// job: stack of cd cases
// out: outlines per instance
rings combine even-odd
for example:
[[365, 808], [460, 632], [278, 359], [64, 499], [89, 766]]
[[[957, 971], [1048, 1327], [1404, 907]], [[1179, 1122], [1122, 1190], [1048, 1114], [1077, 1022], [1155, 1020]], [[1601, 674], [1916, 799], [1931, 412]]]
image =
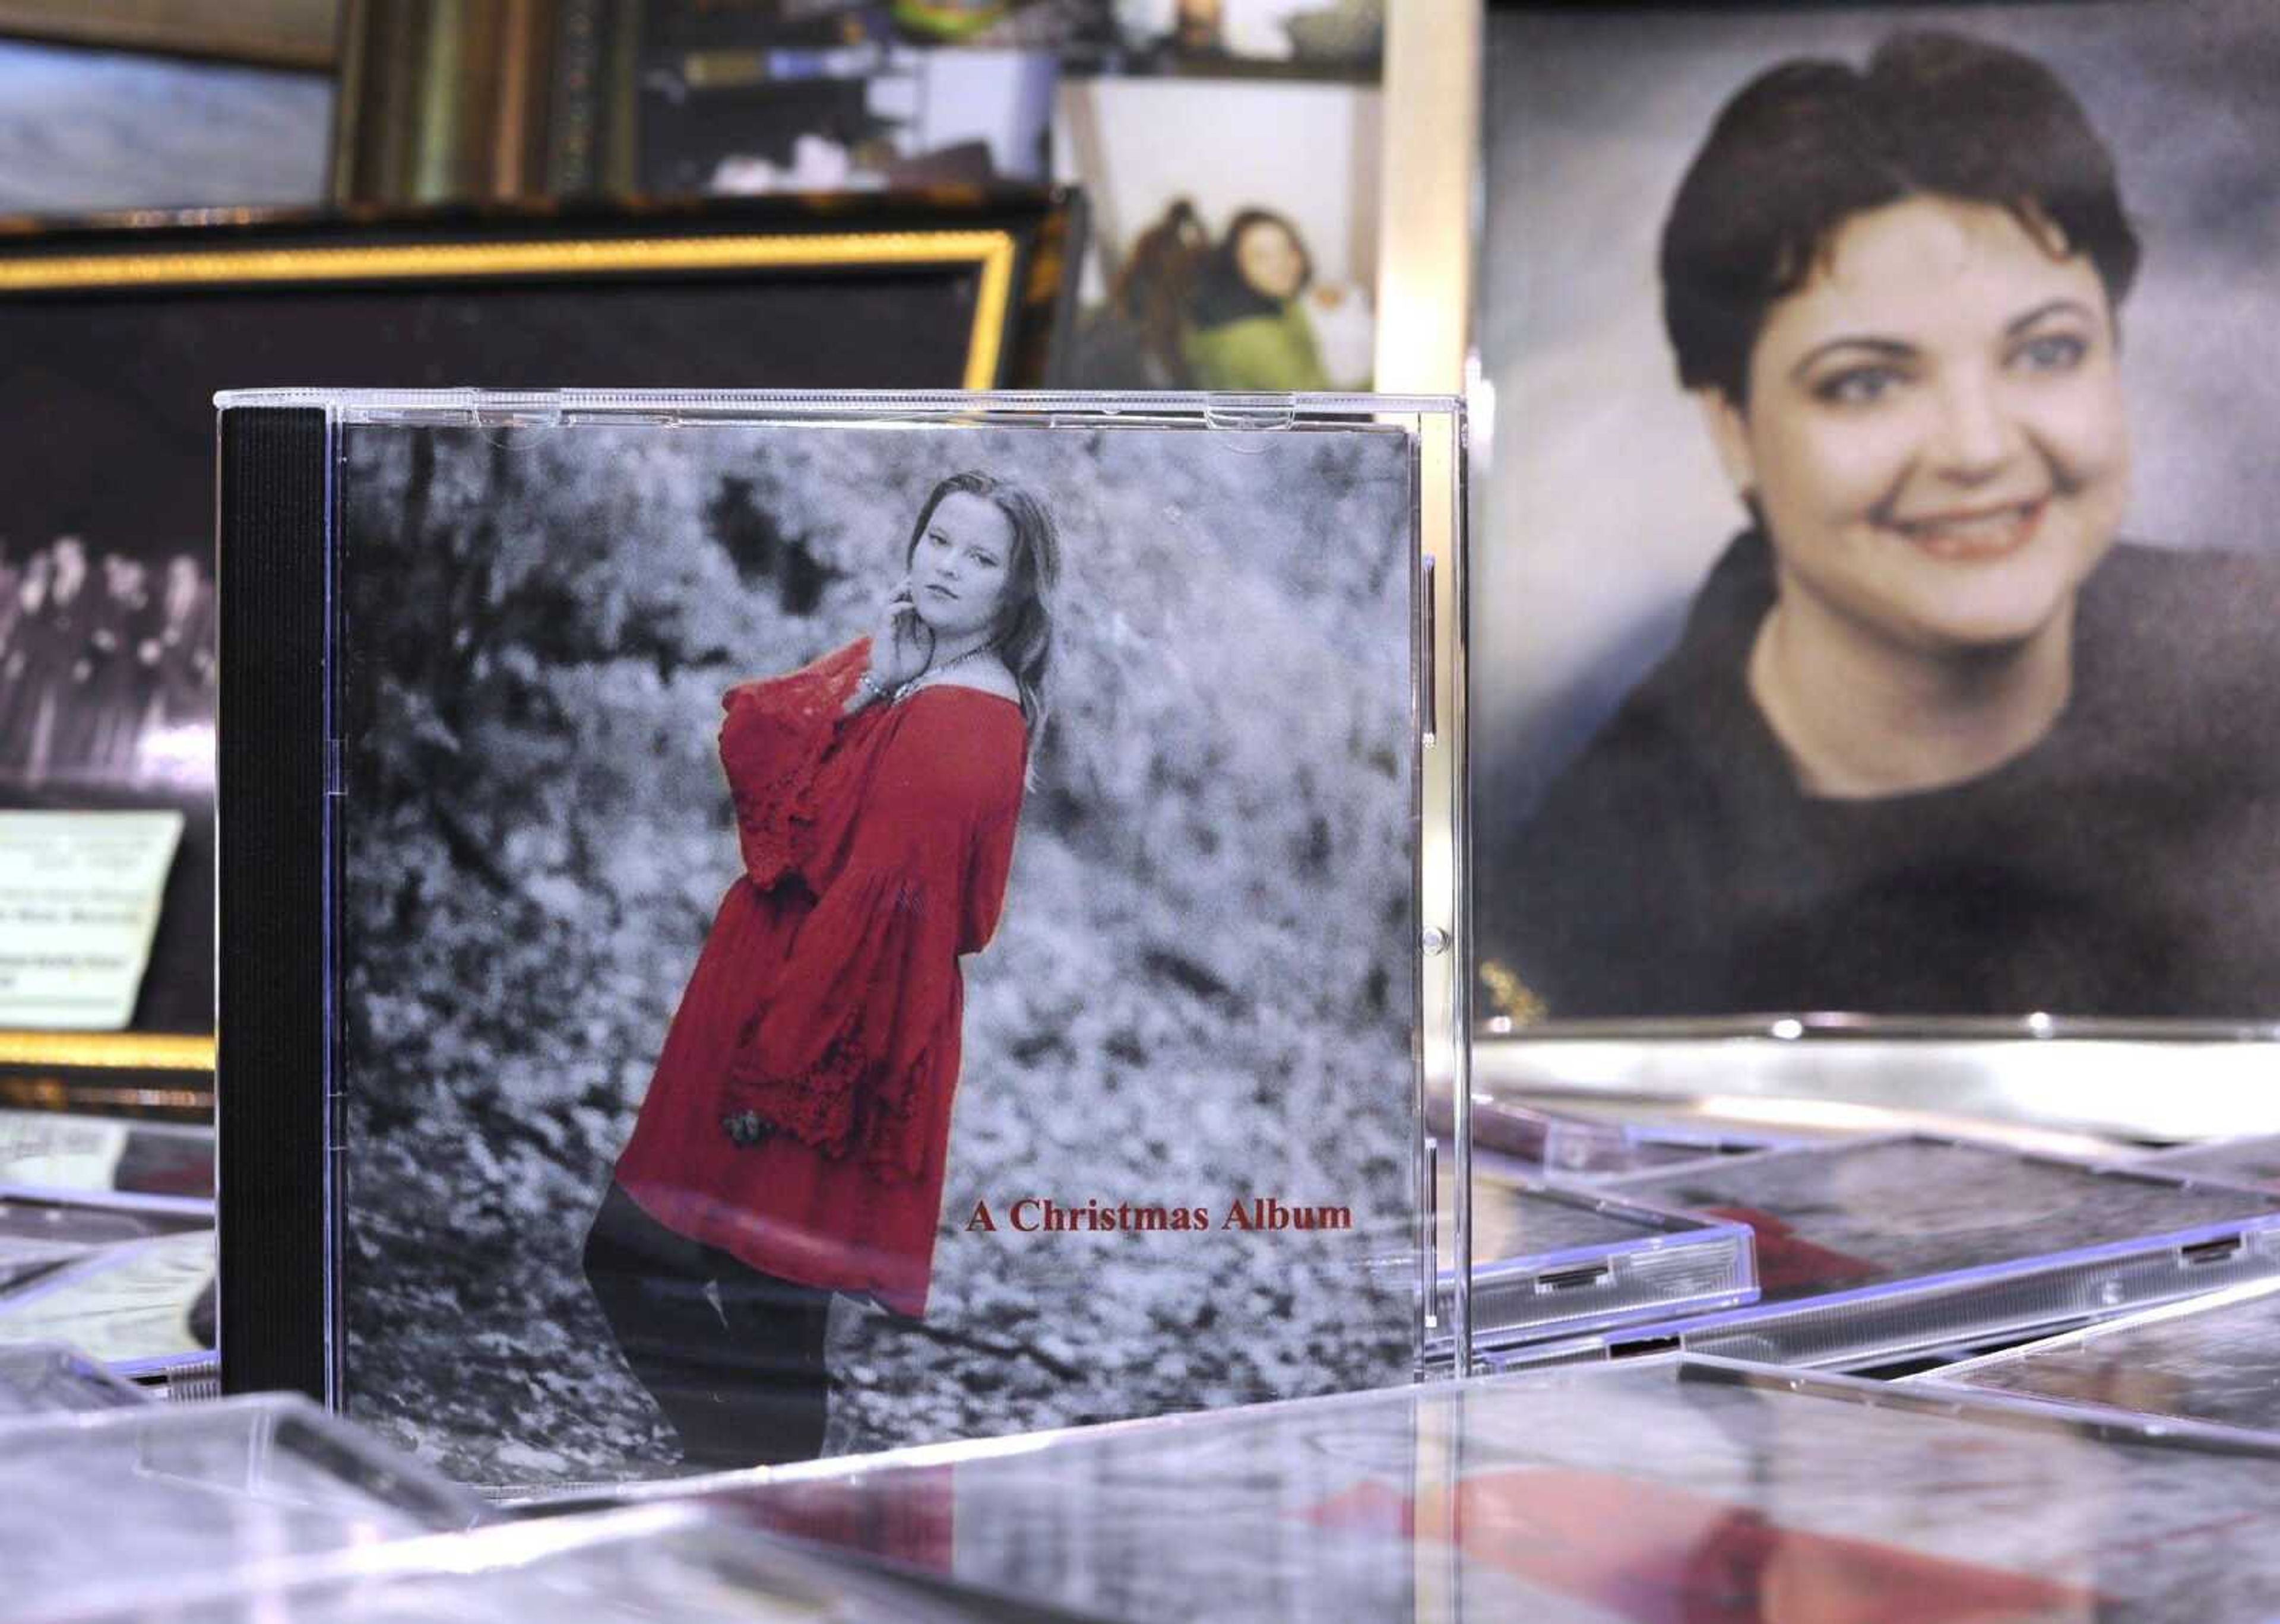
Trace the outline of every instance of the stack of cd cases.
[[886, 1564], [926, 1566], [966, 1590], [1115, 1619], [1525, 1619], [1531, 1624], [1605, 1624], [1613, 1620], [2131, 1620], [2145, 1624], [2263, 1624], [2280, 1611], [2280, 1445], [2177, 1438], [2142, 1423], [2059, 1417], [2006, 1403], [1714, 1359], [1665, 1356], [1169, 1419], [1032, 1440], [1019, 1451], [975, 1445], [774, 1477], [718, 1493], [766, 1527]]
[[1977, 1351], [2280, 1273], [2280, 1196], [2129, 1165], [2092, 1165], [1968, 1142], [1904, 1135], [1767, 1151], [1605, 1182], [1608, 1192], [1746, 1224], [1754, 1233], [1760, 1300], [1748, 1306], [1599, 1336], [1489, 1353], [1490, 1363], [1626, 1355], [1667, 1348], [1815, 1368], [1885, 1371], [1908, 1361]]
[[1988, 1355], [1911, 1378], [1922, 1385], [1969, 1389], [2250, 1433], [2280, 1444], [2280, 1281], [2268, 1279]]

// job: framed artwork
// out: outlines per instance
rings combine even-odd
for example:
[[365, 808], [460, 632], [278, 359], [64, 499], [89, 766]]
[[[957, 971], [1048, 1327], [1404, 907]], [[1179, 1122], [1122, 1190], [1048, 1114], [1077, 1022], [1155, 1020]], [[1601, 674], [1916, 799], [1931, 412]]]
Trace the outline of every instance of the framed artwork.
[[329, 74], [273, 66], [0, 37], [0, 214], [71, 217], [125, 210], [312, 206], [325, 197], [329, 132], [335, 93]]
[[329, 71], [335, 64], [341, 0], [0, 0], [0, 32], [86, 45], [318, 72]]
[[[2207, 1081], [2166, 1101], [2214, 1132], [2217, 1089], [2263, 1065], [2253, 1047], [2168, 1041], [2280, 1035], [2280, 664], [2268, 629], [2280, 597], [2280, 550], [2262, 517], [2280, 493], [2259, 436], [2279, 304], [2258, 246], [2280, 127], [2260, 85], [2280, 41], [2262, 7], [2094, 4], [1496, 9], [1489, 17], [1473, 650], [1477, 995], [1490, 1069], [1668, 1087], [1875, 1089], [1873, 1047], [1783, 1057], [1787, 1041], [1822, 1031], [1914, 1040], [1917, 1079], [1944, 1099], [2002, 1097], [2010, 1074], [2065, 1120], [2144, 1125], [2161, 1107], [2119, 1074], [2155, 1056]], [[1987, 1039], [2144, 1038], [2084, 1090], [2088, 1050]], [[1651, 1051], [1634, 1037], [1772, 1040]], [[1496, 1044], [1517, 1034], [1575, 1039], [1575, 1047]]]
[[1057, 196], [1026, 192], [977, 201], [874, 200], [827, 210], [777, 201], [651, 209], [380, 214], [46, 232], [15, 238], [0, 259], [0, 325], [15, 361], [0, 400], [26, 469], [0, 570], [0, 656], [10, 663], [9, 705], [27, 712], [0, 760], [0, 807], [70, 812], [174, 810], [184, 819], [139, 993], [124, 1033], [0, 1033], [0, 1065], [205, 1073], [212, 1066], [212, 394], [220, 388], [299, 377], [435, 387], [474, 378], [524, 385], [605, 378], [705, 389], [749, 384], [974, 387], [1037, 377], [1057, 320], [1068, 214]]

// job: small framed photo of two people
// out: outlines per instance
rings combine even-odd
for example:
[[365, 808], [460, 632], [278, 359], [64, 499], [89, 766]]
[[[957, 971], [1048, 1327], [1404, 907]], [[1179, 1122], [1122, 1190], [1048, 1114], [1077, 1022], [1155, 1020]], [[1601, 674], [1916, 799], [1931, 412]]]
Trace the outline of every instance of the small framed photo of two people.
[[775, 1462], [1402, 1382], [1415, 1374], [1425, 1293], [1416, 1060], [1420, 733], [1412, 632], [1419, 556], [1420, 422], [1366, 401], [1265, 429], [1210, 426], [1199, 408], [1015, 411], [969, 395], [880, 416], [759, 398], [749, 417], [667, 427], [667, 409], [474, 426], [466, 412], [343, 409], [337, 427], [343, 789], [335, 813], [340, 910], [339, 1407], [466, 1482], [521, 1490]]
[[1914, 1025], [1960, 1017], [2033, 1032], [2147, 1021], [2177, 1035], [2271, 1032], [2280, 1009], [2280, 466], [2268, 451], [2280, 406], [2280, 281], [2270, 273], [2280, 196], [2280, 16], [2253, 0], [2199, 3], [1635, 9], [1514, 6], [1491, 14], [1482, 359], [1495, 424], [1477, 484], [1473, 711], [1479, 1012], [1492, 1032], [1581, 1022], [1843, 1012]]

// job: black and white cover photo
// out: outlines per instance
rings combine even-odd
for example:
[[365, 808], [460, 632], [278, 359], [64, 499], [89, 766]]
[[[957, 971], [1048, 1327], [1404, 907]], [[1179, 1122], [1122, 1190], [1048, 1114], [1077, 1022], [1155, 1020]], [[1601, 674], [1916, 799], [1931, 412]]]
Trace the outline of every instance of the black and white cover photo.
[[1286, 429], [798, 421], [505, 429], [357, 421], [342, 431], [343, 795], [339, 805], [345, 1412], [466, 1482], [535, 1487], [743, 1466], [1405, 1381], [1417, 1354], [1414, 732], [1409, 629], [1417, 551], [1413, 435], [1369, 423]]
[[1891, 1017], [2101, 1017], [2259, 1026], [2280, 1013], [2280, 561], [2269, 426], [2280, 408], [2280, 281], [2271, 274], [2280, 171], [2280, 16], [2258, 0], [2198, 4], [1504, 9], [1491, 18], [1482, 351], [1495, 430], [1481, 481], [1473, 720], [1481, 1007], [1497, 1031], [1563, 1020], [1850, 1012]]

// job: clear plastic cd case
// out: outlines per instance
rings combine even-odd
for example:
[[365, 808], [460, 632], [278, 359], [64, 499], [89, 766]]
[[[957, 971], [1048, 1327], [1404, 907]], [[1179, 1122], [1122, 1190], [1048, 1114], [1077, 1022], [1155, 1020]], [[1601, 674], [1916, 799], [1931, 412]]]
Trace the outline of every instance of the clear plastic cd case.
[[1209, 1621], [1268, 1619], [1527, 1620], [1531, 1624], [1687, 1620], [2132, 1620], [2138, 1624], [2263, 1624], [2280, 1612], [2280, 1447], [2185, 1440], [2141, 1423], [2063, 1418], [1976, 1396], [1917, 1395], [1904, 1388], [1721, 1360], [1663, 1357], [1468, 1380], [1065, 1435], [1017, 1451], [953, 1447], [913, 1462], [812, 1469], [717, 1495], [767, 1526], [829, 1547], [943, 1575], [963, 1588], [1103, 1617]]
[[[162, 1615], [173, 1624], [409, 1624], [565, 1618], [603, 1624], [646, 1624], [666, 1618], [689, 1624], [944, 1624], [987, 1617], [938, 1594], [757, 1533], [742, 1520], [697, 1505], [674, 1505], [502, 1524], [437, 1538], [412, 1538], [294, 1559], [262, 1562], [166, 1586]], [[153, 1616], [152, 1597], [142, 1586], [129, 1584], [114, 1598], [73, 1613], [74, 1624], [139, 1624]]]
[[1911, 1380], [1923, 1385], [1963, 1389], [2250, 1432], [2280, 1445], [2280, 1279], [2239, 1286], [1942, 1368]]
[[216, 1235], [212, 1227], [199, 1227], [108, 1245], [82, 1254], [0, 1299], [0, 1341], [50, 1340], [73, 1345], [122, 1376], [142, 1377], [181, 1374], [212, 1366], [214, 1355]]
[[1867, 1372], [1927, 1356], [1978, 1350], [2280, 1273], [2280, 1196], [2165, 1174], [2138, 1165], [2093, 1165], [1976, 1143], [1903, 1135], [1773, 1151], [1606, 1181], [1604, 1189], [1745, 1224], [1753, 1230], [1760, 1301], [1747, 1307], [1617, 1333], [1587, 1346], [1546, 1344], [1496, 1358], [1629, 1353], [1656, 1346], [1812, 1367]]
[[2176, 1148], [2145, 1157], [2141, 1165], [2178, 1174], [2251, 1185], [2280, 1191], [2280, 1134], [2228, 1139]]
[[464, 1481], [509, 1492], [736, 1466], [1398, 1382], [1416, 1374], [1435, 1299], [1420, 1085], [1427, 1050], [1457, 1051], [1461, 885], [1444, 822], [1460, 743], [1446, 601], [1460, 602], [1462, 412], [1452, 399], [1376, 397], [284, 393], [221, 397], [223, 1145], [225, 1384], [299, 1386]]
[[123, 1204], [145, 1203], [152, 1209], [211, 1214], [214, 1190], [214, 1136], [211, 1129], [182, 1124], [39, 1111], [0, 1110], [0, 1196], [65, 1200], [119, 1199]]
[[194, 1215], [64, 1201], [0, 1198], [0, 1306], [58, 1268], [99, 1256], [116, 1247], [198, 1229], [211, 1229], [211, 1220]]
[[[1585, 1181], [1771, 1148], [1785, 1142], [1776, 1136], [1628, 1121], [1564, 1112], [1476, 1091], [1471, 1099], [1471, 1143], [1476, 1152], [1491, 1153], [1537, 1167], [1547, 1177]], [[1430, 1120], [1437, 1132], [1452, 1132], [1453, 1112], [1448, 1096], [1437, 1095], [1430, 1100]]]
[[59, 1412], [113, 1409], [148, 1402], [148, 1394], [74, 1349], [58, 1343], [19, 1342], [0, 1333], [0, 1424], [25, 1416]]
[[273, 1396], [189, 1405], [150, 1404], [99, 1412], [0, 1422], [0, 1549], [8, 1551], [7, 1584], [0, 1587], [0, 1620], [68, 1614], [130, 1584], [179, 1586], [253, 1563], [470, 1527], [482, 1515], [479, 1502], [297, 1397]]
[[1481, 1156], [1474, 1161], [1472, 1312], [1475, 1348], [1489, 1348], [1737, 1305], [1756, 1297], [1751, 1231], [1746, 1225], [1662, 1210], [1597, 1192], [1560, 1188], [1519, 1174], [1501, 1158]]

